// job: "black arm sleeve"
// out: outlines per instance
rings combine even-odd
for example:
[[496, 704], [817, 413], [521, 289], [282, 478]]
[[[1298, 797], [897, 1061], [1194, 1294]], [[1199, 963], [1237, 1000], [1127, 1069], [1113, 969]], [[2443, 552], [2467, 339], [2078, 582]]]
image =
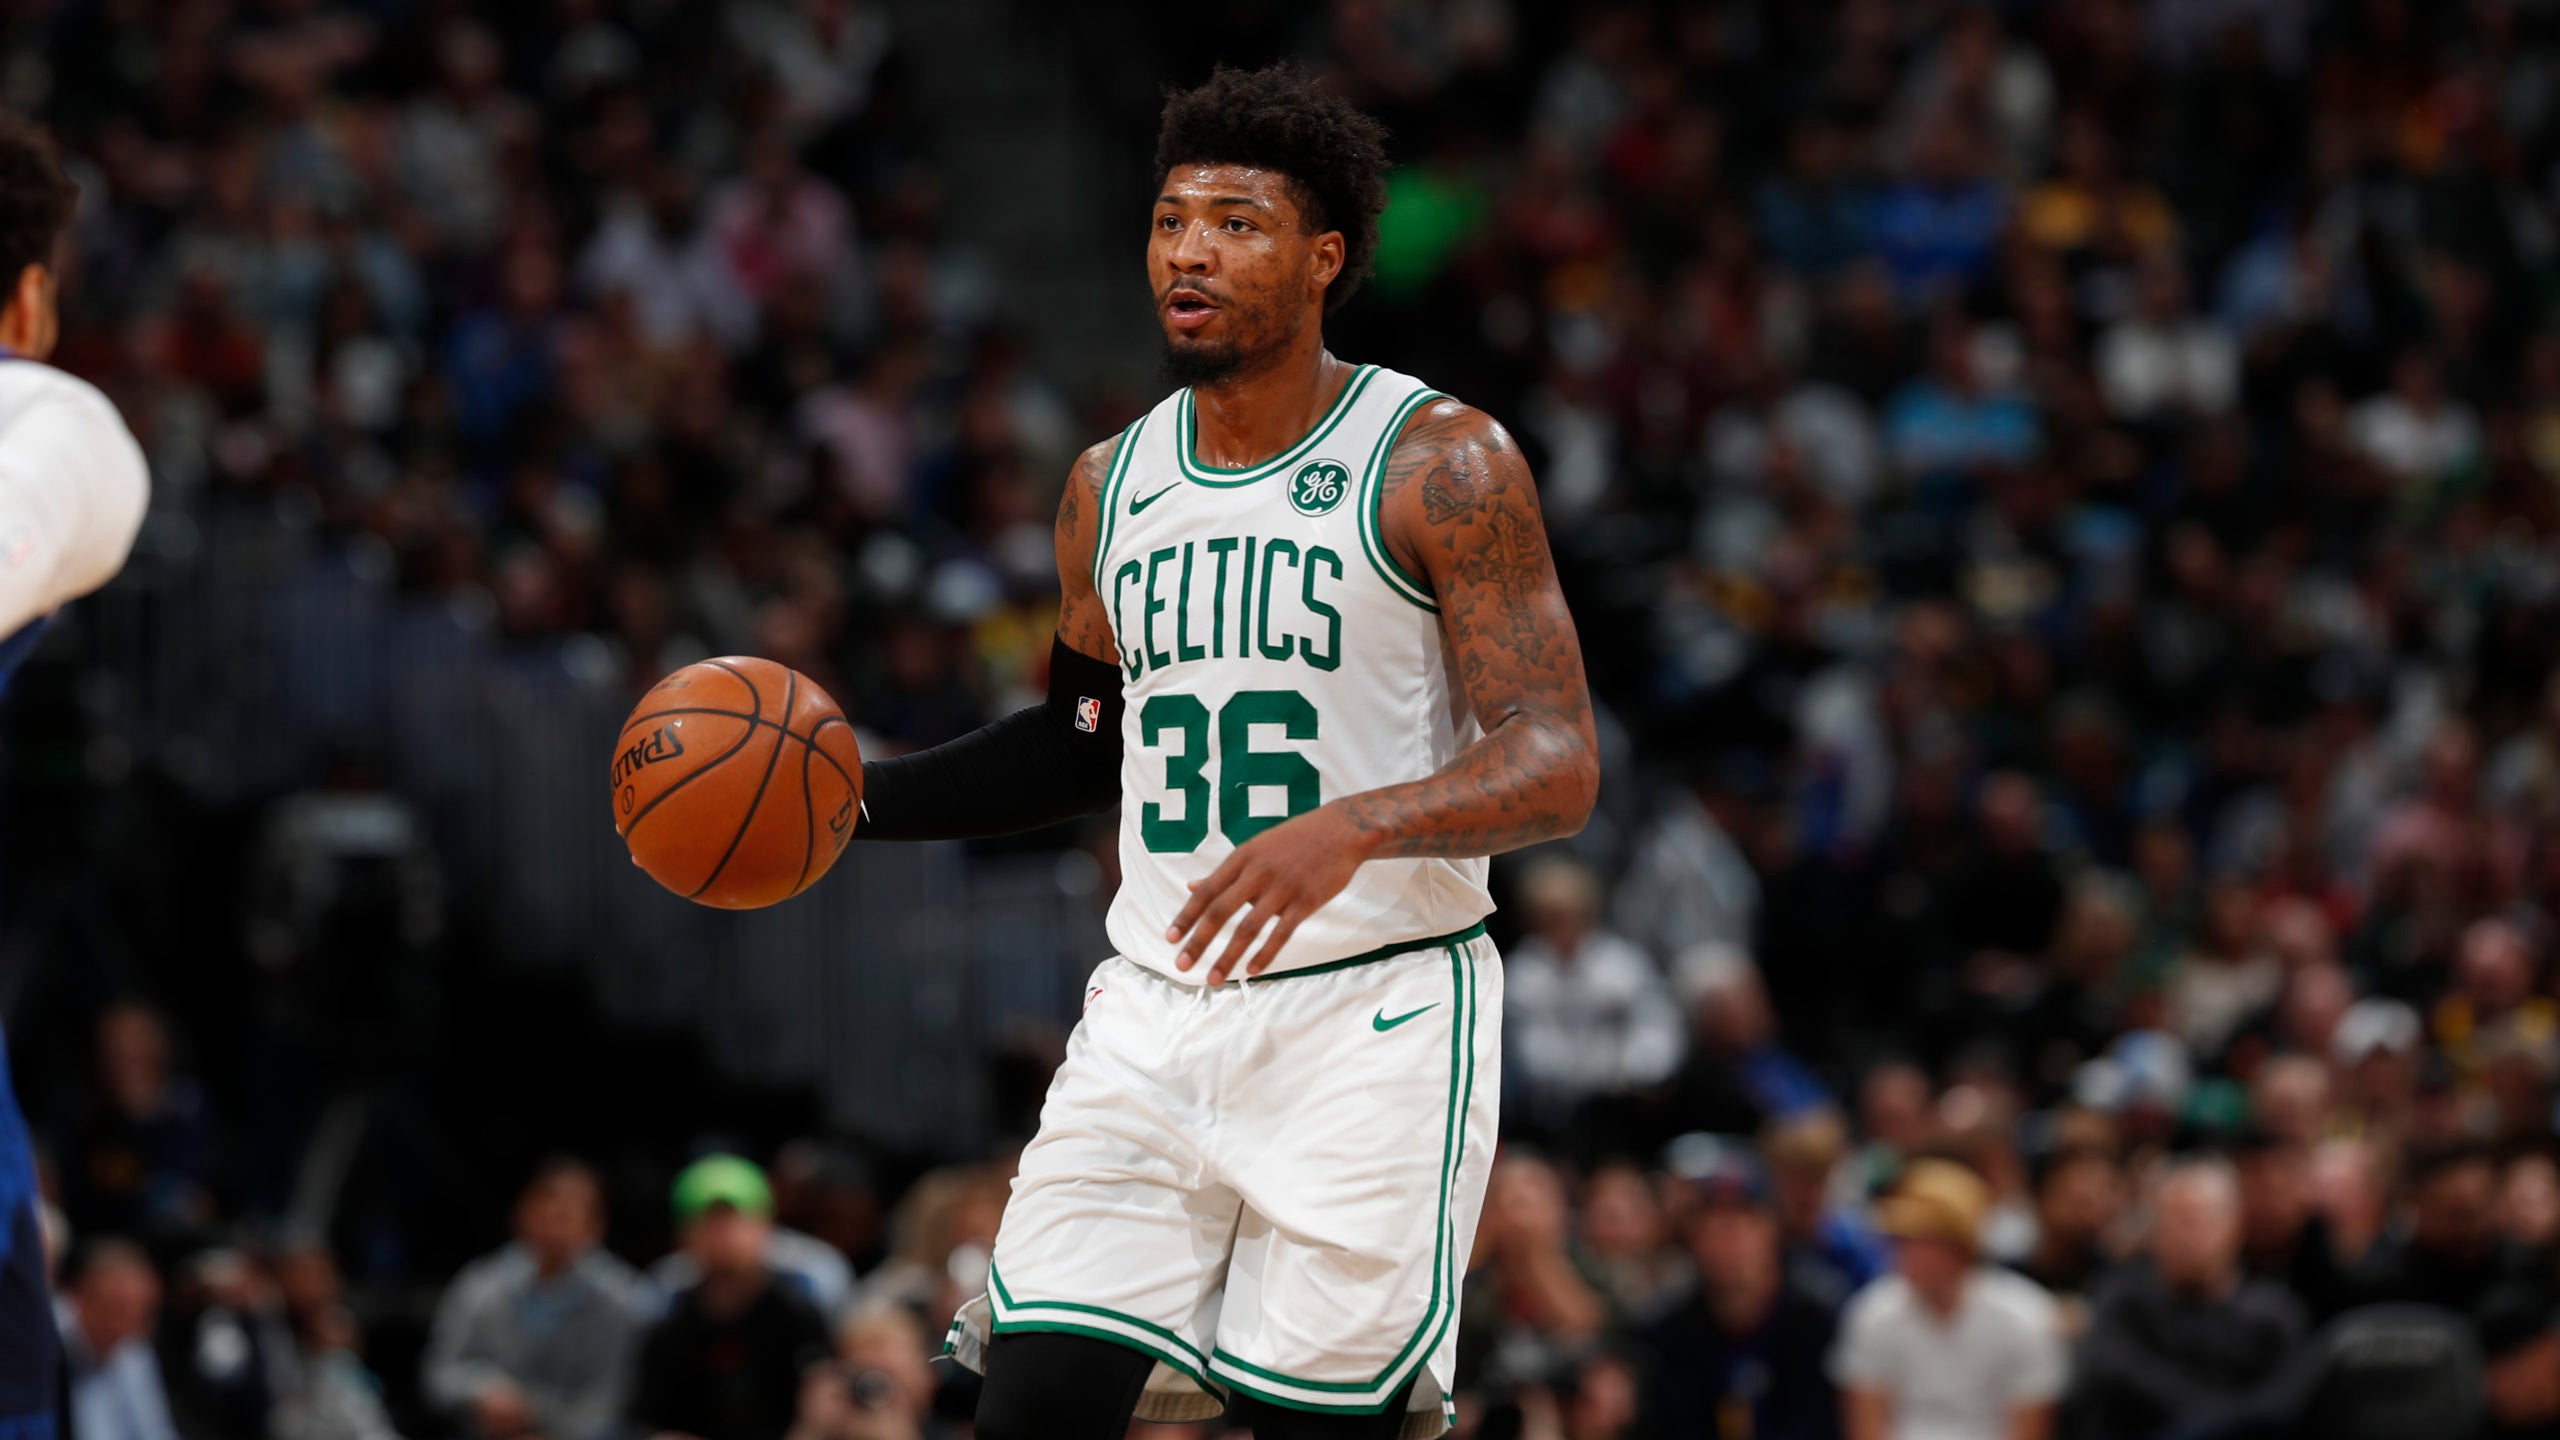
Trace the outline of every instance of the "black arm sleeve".
[[1016, 833], [1107, 810], [1118, 800], [1121, 750], [1121, 676], [1115, 663], [1085, 656], [1054, 640], [1046, 700], [942, 745], [905, 756], [863, 763], [863, 818], [855, 828], [855, 838], [879, 840], [968, 839]]

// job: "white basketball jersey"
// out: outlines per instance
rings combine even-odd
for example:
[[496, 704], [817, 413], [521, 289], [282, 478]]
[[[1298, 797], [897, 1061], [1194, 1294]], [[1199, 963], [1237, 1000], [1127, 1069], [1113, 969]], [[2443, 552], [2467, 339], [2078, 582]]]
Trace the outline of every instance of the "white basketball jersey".
[[[1431, 775], [1482, 733], [1452, 672], [1431, 590], [1388, 555], [1378, 523], [1378, 489], [1389, 449], [1408, 416], [1437, 395], [1409, 376], [1363, 365], [1309, 434], [1268, 462], [1232, 471], [1198, 463], [1190, 391], [1172, 394], [1123, 433], [1103, 493], [1093, 581], [1113, 626], [1125, 683], [1120, 851], [1123, 881], [1107, 918], [1109, 937], [1127, 958], [1182, 981], [1202, 980], [1217, 946], [1189, 973], [1177, 971], [1165, 932], [1198, 881], [1240, 843], [1287, 818], [1344, 796]], [[1344, 890], [1302, 924], [1266, 973], [1308, 968], [1468, 929], [1491, 911], [1486, 858], [1375, 860], [1360, 867]]]
[[143, 453], [112, 403], [89, 383], [0, 348], [0, 635], [15, 634], [61, 605], [98, 589], [122, 567], [148, 507], [148, 474]]

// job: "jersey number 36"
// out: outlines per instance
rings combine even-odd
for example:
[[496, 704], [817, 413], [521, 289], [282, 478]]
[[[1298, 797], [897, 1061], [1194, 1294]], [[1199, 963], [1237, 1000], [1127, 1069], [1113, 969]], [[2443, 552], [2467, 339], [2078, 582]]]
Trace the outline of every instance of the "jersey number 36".
[[[1191, 853], [1206, 839], [1211, 821], [1209, 765], [1217, 762], [1216, 809], [1219, 829], [1232, 844], [1240, 844], [1281, 821], [1317, 807], [1321, 802], [1318, 770], [1306, 757], [1293, 751], [1257, 751], [1251, 748], [1252, 726], [1279, 726], [1290, 741], [1317, 740], [1320, 722], [1314, 704], [1295, 690], [1255, 690], [1236, 693], [1216, 714], [1214, 753], [1211, 746], [1211, 713], [1198, 697], [1180, 692], [1151, 696], [1139, 711], [1141, 739], [1145, 747], [1165, 749], [1165, 796], [1180, 795], [1179, 815], [1167, 816], [1168, 804], [1149, 799], [1141, 808], [1140, 832], [1145, 848], [1154, 853]], [[1285, 790], [1285, 810], [1278, 815], [1251, 814], [1250, 794], [1258, 786]]]

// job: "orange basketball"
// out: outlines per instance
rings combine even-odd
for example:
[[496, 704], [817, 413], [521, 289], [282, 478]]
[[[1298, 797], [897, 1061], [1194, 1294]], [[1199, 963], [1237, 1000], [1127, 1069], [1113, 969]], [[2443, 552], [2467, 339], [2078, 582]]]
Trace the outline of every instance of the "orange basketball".
[[687, 666], [652, 686], [625, 722], [611, 764], [615, 823], [637, 864], [668, 890], [702, 904], [738, 910], [768, 906], [798, 894], [827, 871], [851, 836], [860, 813], [860, 757], [853, 730], [831, 698], [807, 678], [773, 661], [726, 656]]

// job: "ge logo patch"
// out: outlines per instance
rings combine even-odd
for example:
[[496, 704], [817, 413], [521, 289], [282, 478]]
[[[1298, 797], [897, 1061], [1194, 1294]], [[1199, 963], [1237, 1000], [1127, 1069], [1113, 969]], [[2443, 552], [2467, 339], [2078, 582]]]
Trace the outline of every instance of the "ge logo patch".
[[1314, 461], [1300, 468], [1291, 480], [1289, 498], [1294, 508], [1303, 514], [1311, 516], [1323, 515], [1337, 507], [1349, 491], [1350, 477], [1345, 466], [1333, 461]]

